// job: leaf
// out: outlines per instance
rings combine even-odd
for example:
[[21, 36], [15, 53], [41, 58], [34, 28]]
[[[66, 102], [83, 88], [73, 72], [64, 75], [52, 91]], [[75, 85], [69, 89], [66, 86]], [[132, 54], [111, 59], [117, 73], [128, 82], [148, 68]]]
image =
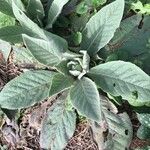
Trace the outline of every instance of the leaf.
[[94, 82], [88, 78], [84, 77], [82, 79], [77, 81], [74, 85], [75, 86], [71, 88], [70, 93], [70, 98], [74, 107], [83, 115], [90, 119], [94, 120], [98, 122], [102, 121], [101, 120], [101, 115], [100, 100], [98, 91], [96, 86]]
[[141, 139], [150, 139], [150, 114], [146, 113], [140, 113], [142, 114], [137, 113], [138, 120], [140, 121], [141, 125], [138, 130], [137, 132], [137, 136]]
[[7, 15], [0, 12], [0, 28], [7, 26], [15, 25], [15, 19]]
[[101, 89], [110, 94], [114, 96], [122, 96], [123, 99], [130, 101], [130, 100], [134, 100], [140, 102], [149, 102], [150, 100], [150, 77], [138, 67], [133, 64], [128, 62], [118, 61], [113, 61], [103, 64], [101, 64], [91, 69], [89, 73], [88, 72], [88, 76], [92, 78]]
[[61, 12], [63, 7], [68, 1], [69, 0], [61, 0], [63, 1], [57, 0], [53, 0], [53, 1], [50, 8], [48, 12], [47, 25], [46, 26], [47, 30], [48, 28], [52, 28], [53, 23], [54, 23]]
[[131, 35], [135, 29], [136, 28], [138, 27], [140, 22], [142, 18], [142, 16], [140, 15], [135, 15], [133, 16], [132, 16], [122, 21], [119, 28], [116, 31], [113, 38], [111, 40], [108, 45], [109, 49], [108, 50], [118, 49], [117, 48], [118, 44], [119, 46], [123, 44]]
[[44, 119], [42, 128], [41, 132], [40, 141], [41, 148], [46, 149], [56, 150], [60, 150], [64, 149], [67, 144], [68, 140], [72, 137], [75, 130], [76, 124], [76, 115], [74, 111], [67, 111], [65, 108], [64, 102], [64, 98], [62, 97], [58, 99], [57, 103], [56, 103], [51, 107], [49, 109]]
[[28, 18], [23, 12], [23, 11], [16, 6], [14, 2], [12, 5], [14, 14], [16, 18], [20, 23], [25, 30], [27, 35], [32, 35], [30, 36], [35, 37], [43, 39], [50, 42], [52, 44], [53, 42], [53, 47], [56, 47], [54, 48], [58, 50], [56, 51], [63, 51], [63, 52], [67, 50], [68, 46], [66, 40], [58, 36], [46, 31], [42, 29], [35, 23]]
[[11, 0], [0, 0], [0, 11], [7, 15], [13, 16], [13, 14], [11, 6]]
[[117, 109], [114, 104], [109, 101], [108, 99], [103, 96], [100, 96], [100, 97], [102, 101], [102, 110], [104, 114], [105, 123], [102, 124], [106, 124], [107, 128], [105, 129], [108, 129], [108, 133], [106, 138], [105, 147], [103, 147], [103, 149], [112, 150], [123, 150], [127, 149], [128, 150], [131, 142], [132, 140], [133, 131], [131, 122], [129, 116], [128, 117], [127, 113], [117, 114]]
[[[12, 0], [0, 0], [0, 11], [7, 15], [14, 17], [14, 15], [12, 9]], [[24, 10], [24, 8], [23, 3], [19, 0], [15, 0], [15, 2], [20, 9], [23, 10]]]
[[44, 9], [42, 4], [40, 0], [29, 0], [28, 6], [27, 9], [27, 13], [29, 17], [30, 15], [30, 18], [35, 19], [40, 19], [40, 20], [44, 18], [45, 14], [44, 13]]
[[[0, 53], [1, 51], [4, 57], [6, 63], [6, 60], [7, 62], [11, 49], [11, 45], [7, 42], [0, 40]], [[0, 61], [1, 63], [1, 59]]]
[[91, 18], [84, 29], [82, 33], [83, 35], [83, 37], [81, 45], [81, 49], [86, 50], [88, 51], [89, 55], [93, 55], [95, 54], [109, 42], [112, 38], [117, 28], [119, 27], [121, 19], [122, 19], [124, 7], [124, 0], [116, 0], [116, 1], [104, 7]]
[[137, 133], [137, 137], [141, 139], [146, 139], [144, 140], [150, 139], [150, 128], [146, 126], [142, 125], [141, 125], [138, 130]]
[[36, 71], [28, 71], [24, 73], [12, 80], [8, 83], [6, 85], [0, 93], [0, 105], [2, 108], [13, 109], [25, 108], [31, 106], [40, 101], [48, 97], [51, 84], [54, 73], [47, 71], [38, 70]]
[[18, 43], [22, 42], [22, 38], [21, 34], [25, 33], [25, 30], [20, 26], [16, 26], [18, 25], [14, 26], [9, 26], [1, 28], [0, 29], [0, 39], [1, 39], [8, 42], [13, 43]]
[[59, 50], [59, 45], [55, 45], [55, 42], [51, 41], [47, 41], [42, 39], [39, 39], [27, 36], [28, 35], [23, 35], [23, 39], [25, 44], [26, 44], [27, 47], [35, 58], [41, 63], [48, 66], [53, 66], [59, 64], [62, 59], [62, 52], [60, 48]]
[[[120, 32], [124, 32], [128, 31], [129, 32], [124, 38], [120, 43], [119, 41], [119, 46], [116, 48], [119, 49], [122, 53], [122, 51], [126, 51], [132, 56], [140, 56], [141, 54], [149, 52], [148, 41], [149, 41], [150, 29], [150, 17], [148, 16], [144, 16], [143, 23], [143, 24], [140, 28], [138, 22], [141, 17], [137, 17], [139, 16], [138, 14], [136, 18], [136, 16], [134, 16], [124, 20], [121, 25], [122, 31]], [[115, 43], [113, 39], [112, 40], [110, 43], [110, 47], [115, 47]], [[129, 30], [129, 25], [132, 25], [132, 30]], [[113, 50], [112, 48], [111, 50]], [[118, 31], [119, 33], [119, 30]], [[117, 35], [117, 32], [116, 33]]]
[[75, 80], [71, 77], [66, 75], [63, 75], [59, 73], [60, 74], [56, 74], [53, 78], [51, 87], [50, 92], [50, 96], [56, 94], [57, 94], [69, 88], [73, 85], [74, 81]]

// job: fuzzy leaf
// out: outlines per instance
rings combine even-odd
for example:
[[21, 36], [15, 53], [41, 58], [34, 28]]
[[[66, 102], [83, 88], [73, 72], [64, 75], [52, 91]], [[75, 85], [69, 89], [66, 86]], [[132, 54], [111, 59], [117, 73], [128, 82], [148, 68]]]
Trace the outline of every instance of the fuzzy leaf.
[[[0, 40], [0, 53], [1, 51], [5, 60], [5, 62], [7, 62], [9, 55], [11, 51], [11, 45], [7, 42]], [[1, 58], [0, 60], [0, 64], [2, 62]]]
[[26, 35], [23, 35], [23, 39], [27, 47], [35, 58], [41, 63], [48, 66], [52, 66], [56, 65], [61, 62], [62, 56], [62, 52], [64, 51], [60, 51], [63, 49], [59, 49], [59, 46], [61, 45], [56, 45], [56, 43], [52, 40], [53, 41], [48, 41], [41, 39], [30, 37]]
[[103, 149], [112, 150], [123, 150], [127, 149], [128, 150], [131, 142], [132, 140], [132, 136], [133, 134], [132, 129], [132, 125], [129, 117], [126, 113], [118, 114], [117, 113], [117, 109], [113, 103], [112, 103], [106, 98], [102, 96], [100, 96], [102, 100], [102, 109], [104, 114], [104, 118], [106, 122], [108, 131], [106, 143], [105, 141], [105, 149], [103, 146]]
[[117, 28], [119, 27], [121, 19], [122, 19], [124, 7], [124, 0], [116, 0], [116, 1], [104, 7], [91, 18], [84, 29], [82, 33], [83, 35], [83, 37], [81, 45], [81, 49], [86, 50], [87, 50], [90, 55], [94, 55], [95, 54], [109, 42], [112, 38]]
[[53, 78], [51, 87], [50, 92], [50, 96], [61, 92], [62, 91], [63, 91], [69, 88], [73, 85], [74, 79], [71, 77], [66, 75], [60, 74], [56, 74]]
[[66, 40], [58, 36], [46, 31], [42, 29], [35, 23], [28, 18], [23, 12], [23, 11], [16, 6], [14, 2], [12, 5], [13, 7], [13, 11], [16, 18], [20, 23], [24, 29], [25, 29], [27, 34], [36, 37], [43, 39], [50, 42], [52, 44], [53, 42], [53, 47], [56, 47], [54, 48], [58, 50], [56, 51], [63, 51], [67, 50], [68, 45], [67, 44]]
[[93, 79], [99, 87], [106, 92], [107, 92], [114, 96], [122, 96], [122, 98], [128, 100], [129, 102], [131, 98], [132, 102], [133, 102], [133, 100], [141, 102], [149, 102], [150, 100], [150, 77], [138, 67], [133, 64], [128, 62], [118, 61], [114, 61], [103, 64], [101, 64], [91, 69], [88, 75]]
[[84, 77], [82, 79], [77, 81], [74, 85], [75, 86], [71, 88], [70, 92], [70, 96], [73, 106], [83, 115], [89, 118], [98, 122], [102, 121], [101, 120], [101, 115], [100, 100], [98, 91], [96, 86], [94, 82], [88, 78]]
[[53, 24], [54, 23], [61, 12], [63, 7], [69, 0], [60, 0], [62, 1], [58, 0], [53, 0], [53, 1], [50, 8], [48, 12], [48, 16], [46, 28], [51, 28]]
[[67, 144], [68, 140], [72, 137], [75, 130], [76, 124], [76, 115], [74, 111], [67, 111], [64, 104], [64, 98], [59, 98], [57, 103], [56, 103], [48, 110], [47, 114], [44, 119], [43, 124], [43, 126], [41, 132], [40, 142], [41, 148], [55, 150], [60, 150], [64, 149]]
[[150, 114], [146, 113], [148, 114], [144, 113], [140, 113], [142, 114], [137, 113], [137, 116], [141, 124], [141, 125], [137, 132], [137, 136], [142, 139], [150, 139]]
[[0, 39], [1, 39], [8, 42], [13, 43], [18, 43], [22, 42], [22, 35], [21, 34], [25, 33], [25, 30], [20, 26], [16, 26], [18, 25], [14, 26], [8, 26], [1, 28], [0, 29]]
[[12, 109], [16, 109], [23, 108], [31, 106], [40, 101], [48, 97], [51, 84], [54, 73], [47, 71], [42, 71], [38, 70], [40, 71], [28, 71], [24, 73], [12, 80], [8, 83], [6, 85], [0, 93], [0, 106], [3, 108]]
[[15, 25], [15, 19], [14, 18], [0, 12], [0, 28], [7, 26]]
[[141, 125], [138, 130], [137, 133], [137, 137], [141, 139], [146, 139], [144, 140], [150, 139], [150, 128], [146, 126], [142, 125]]
[[45, 14], [44, 13], [44, 9], [42, 4], [40, 0], [30, 0], [28, 4], [27, 10], [27, 14], [33, 19], [42, 19], [43, 18]]
[[[14, 15], [12, 9], [12, 0], [0, 0], [0, 12], [2, 12], [7, 15], [14, 17]], [[20, 9], [23, 10], [24, 10], [24, 7], [22, 2], [20, 1], [22, 0], [15, 0], [15, 2]]]
[[0, 0], [0, 11], [6, 14], [7, 15], [13, 16], [13, 12], [11, 6], [11, 0]]

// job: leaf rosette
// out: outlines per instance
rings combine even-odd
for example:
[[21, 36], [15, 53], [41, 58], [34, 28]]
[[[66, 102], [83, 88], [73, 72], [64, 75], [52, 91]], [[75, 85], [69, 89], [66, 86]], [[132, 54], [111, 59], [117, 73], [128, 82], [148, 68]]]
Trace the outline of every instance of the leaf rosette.
[[76, 77], [78, 77], [78, 79], [81, 79], [89, 70], [90, 57], [89, 56], [87, 52], [88, 51], [81, 50], [80, 53], [81, 53], [81, 57], [77, 57], [73, 58], [68, 61], [67, 66], [68, 69], [70, 74]]

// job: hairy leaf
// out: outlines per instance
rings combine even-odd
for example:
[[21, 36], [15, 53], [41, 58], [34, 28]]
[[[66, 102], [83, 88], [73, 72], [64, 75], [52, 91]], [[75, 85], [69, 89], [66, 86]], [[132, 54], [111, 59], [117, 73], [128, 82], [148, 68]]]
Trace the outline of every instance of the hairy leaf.
[[0, 29], [0, 39], [1, 39], [8, 42], [13, 43], [18, 43], [22, 42], [22, 35], [20, 34], [25, 33], [25, 30], [20, 26], [16, 26], [18, 25], [14, 26], [8, 26], [1, 28]]
[[146, 113], [140, 113], [142, 114], [137, 113], [137, 116], [141, 124], [141, 125], [137, 132], [137, 136], [142, 139], [150, 139], [150, 114]]
[[84, 77], [82, 79], [77, 81], [74, 85], [75, 86], [71, 88], [70, 92], [70, 96], [73, 106], [83, 115], [89, 118], [98, 122], [102, 121], [101, 120], [101, 115], [100, 100], [98, 91], [96, 86], [94, 82], [88, 78]]
[[83, 35], [83, 37], [81, 45], [81, 49], [86, 50], [87, 50], [90, 55], [93, 55], [106, 45], [111, 39], [113, 36], [117, 28], [119, 27], [121, 19], [122, 19], [124, 7], [124, 0], [116, 0], [116, 1], [104, 7], [98, 12], [90, 19], [82, 33]]
[[[14, 17], [14, 15], [12, 9], [12, 0], [0, 0], [0, 12], [2, 12], [7, 15]], [[15, 0], [15, 2], [20, 9], [23, 10], [24, 10], [24, 7], [22, 2], [20, 1], [22, 0]]]
[[7, 26], [15, 25], [15, 19], [14, 18], [0, 12], [0, 28]]
[[109, 43], [108, 47], [109, 49], [107, 50], [111, 50], [116, 49], [120, 46], [124, 44], [123, 43], [127, 41], [129, 37], [130, 36], [132, 35], [135, 29], [136, 28], [138, 27], [140, 22], [142, 18], [142, 16], [140, 15], [135, 15], [133, 16], [128, 18], [122, 21], [119, 28], [116, 31], [113, 38], [112, 39]]
[[73, 85], [74, 79], [71, 77], [66, 75], [60, 74], [56, 74], [53, 78], [51, 87], [50, 92], [50, 96], [56, 94], [60, 93], [60, 92], [65, 90], [69, 88]]
[[76, 124], [76, 115], [74, 111], [67, 111], [65, 108], [64, 102], [64, 98], [60, 97], [62, 98], [59, 98], [57, 103], [56, 103], [48, 110], [47, 114], [44, 119], [43, 124], [42, 130], [41, 131], [40, 144], [42, 148], [47, 149], [56, 150], [60, 150], [64, 149], [69, 139], [72, 137], [75, 130]]
[[27, 9], [27, 14], [33, 19], [40, 19], [40, 20], [45, 16], [44, 11], [43, 5], [42, 4], [40, 0], [29, 0], [28, 6]]
[[0, 0], [0, 11], [8, 15], [13, 16], [13, 14], [11, 6], [11, 0]]
[[49, 71], [42, 71], [38, 70], [40, 71], [28, 71], [24, 73], [12, 80], [8, 83], [6, 85], [0, 93], [0, 107], [10, 109], [16, 109], [23, 108], [31, 106], [40, 101], [48, 97], [51, 84], [54, 73], [53, 73]]
[[62, 1], [58, 0], [53, 0], [53, 1], [50, 8], [48, 12], [48, 16], [46, 28], [51, 28], [53, 24], [54, 23], [61, 12], [63, 7], [69, 0], [60, 0]]
[[[0, 40], [0, 53], [1, 51], [5, 60], [5, 63], [7, 61], [11, 50], [11, 45], [7, 42]], [[2, 62], [1, 58], [0, 60], [0, 64]]]
[[57, 51], [63, 51], [67, 50], [67, 45], [68, 47], [66, 40], [58, 36], [46, 31], [42, 29], [36, 24], [27, 17], [23, 12], [23, 11], [16, 6], [14, 2], [13, 5], [13, 11], [16, 18], [20, 23], [24, 29], [25, 29], [27, 34], [36, 37], [43, 39], [50, 42], [51, 43], [53, 43], [53, 48], [55, 45], [55, 49], [57, 49]]
[[102, 109], [104, 114], [104, 118], [106, 122], [108, 131], [107, 138], [105, 144], [105, 148], [102, 149], [113, 150], [123, 150], [127, 149], [128, 150], [132, 139], [132, 125], [129, 117], [126, 113], [118, 114], [117, 113], [117, 109], [114, 104], [109, 101], [109, 100], [102, 96], [100, 96], [102, 100], [102, 105], [103, 105]]
[[35, 58], [41, 63], [48, 66], [52, 66], [56, 65], [61, 62], [62, 56], [62, 52], [64, 51], [60, 51], [63, 49], [59, 49], [59, 46], [61, 45], [56, 45], [56, 43], [52, 40], [53, 41], [48, 41], [41, 39], [30, 37], [26, 35], [23, 35], [23, 39], [27, 47]]
[[117, 61], [113, 61], [103, 64], [101, 64], [91, 69], [88, 75], [93, 79], [99, 87], [106, 92], [107, 92], [113, 95], [114, 96], [122, 96], [122, 98], [127, 100], [130, 101], [130, 99], [133, 100], [141, 102], [146, 102], [150, 101], [150, 77], [139, 68], [133, 64], [129, 63], [130, 62]]

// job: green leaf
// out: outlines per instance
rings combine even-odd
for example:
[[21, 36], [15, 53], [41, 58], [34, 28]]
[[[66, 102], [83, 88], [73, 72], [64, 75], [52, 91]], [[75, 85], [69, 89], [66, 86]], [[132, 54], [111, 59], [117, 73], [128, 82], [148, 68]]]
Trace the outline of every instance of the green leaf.
[[62, 97], [60, 97], [56, 103], [49, 109], [44, 119], [42, 128], [41, 132], [40, 141], [41, 148], [46, 149], [56, 150], [60, 150], [64, 149], [67, 144], [68, 140], [72, 137], [75, 130], [76, 124], [76, 115], [74, 111], [67, 111], [65, 108], [64, 102], [64, 98]]
[[54, 23], [61, 12], [63, 8], [63, 6], [69, 1], [67, 0], [62, 0], [60, 3], [60, 0], [53, 0], [53, 1], [50, 8], [48, 12], [48, 16], [46, 28], [49, 29], [47, 28], [52, 28], [53, 23]]
[[[7, 15], [14, 17], [14, 15], [12, 9], [12, 0], [0, 0], [0, 12], [2, 12]], [[24, 7], [22, 2], [20, 1], [22, 0], [15, 0], [15, 2], [20, 9], [24, 11]]]
[[49, 71], [42, 71], [38, 70], [40, 71], [28, 71], [24, 73], [12, 80], [8, 83], [6, 85], [0, 93], [0, 107], [10, 109], [14, 109], [25, 108], [31, 106], [40, 101], [48, 97], [51, 84], [54, 73], [53, 73]]
[[128, 62], [118, 61], [114, 61], [103, 64], [101, 64], [91, 69], [89, 73], [88, 72], [88, 76], [92, 78], [100, 88], [106, 92], [107, 92], [114, 96], [122, 96], [123, 99], [130, 101], [130, 100], [134, 100], [140, 102], [149, 102], [150, 100], [150, 77], [138, 67], [133, 64]]
[[[104, 114], [104, 120], [105, 120], [104, 124], [107, 124], [107, 128], [104, 130], [108, 130], [108, 133], [106, 138], [105, 147], [103, 147], [103, 149], [112, 150], [122, 150], [129, 149], [130, 144], [132, 140], [133, 133], [132, 124], [129, 117], [126, 113], [117, 114], [118, 112], [118, 111], [114, 104], [109, 101], [108, 99], [103, 96], [100, 96], [100, 97], [102, 100], [102, 110]], [[105, 128], [105, 125], [104, 126]]]
[[138, 130], [137, 132], [137, 136], [141, 139], [150, 139], [150, 114], [146, 113], [140, 113], [142, 114], [137, 113], [138, 120], [140, 121], [141, 125]]
[[150, 114], [146, 113], [140, 113], [142, 114], [137, 113], [137, 116], [142, 125], [146, 126], [150, 128]]
[[71, 77], [66, 75], [60, 74], [56, 74], [53, 78], [51, 87], [50, 92], [50, 96], [56, 94], [60, 93], [60, 92], [65, 90], [69, 88], [73, 85], [74, 79]]
[[7, 15], [0, 12], [0, 28], [7, 26], [15, 25], [15, 19]]
[[94, 120], [98, 122], [102, 121], [101, 120], [101, 115], [100, 100], [98, 91], [96, 86], [94, 82], [88, 78], [84, 77], [82, 79], [77, 81], [74, 85], [75, 86], [71, 88], [70, 93], [70, 98], [74, 107], [83, 115], [89, 118], [90, 119]]
[[33, 68], [38, 69], [44, 69], [47, 67], [43, 65], [36, 60], [32, 54], [27, 48], [23, 47], [17, 47], [17, 45], [15, 46], [13, 46], [13, 60], [14, 64], [18, 65], [19, 67], [24, 68], [35, 69]]
[[142, 22], [143, 22], [142, 26], [139, 28], [138, 29], [138, 25], [134, 28], [132, 32], [131, 31], [129, 35], [119, 47], [119, 49], [122, 53], [122, 51], [126, 51], [132, 56], [136, 56], [137, 58], [137, 56], [145, 53], [149, 53], [149, 48], [150, 50], [149, 44], [150, 34], [150, 30], [149, 26], [150, 22], [150, 16], [145, 16]]
[[16, 18], [20, 23], [23, 28], [28, 31], [28, 32], [34, 34], [31, 36], [35, 36], [40, 37], [46, 39], [47, 39], [47, 37], [42, 29], [36, 24], [27, 17], [21, 9], [19, 9], [19, 7], [13, 2], [12, 4], [13, 12]]
[[[11, 45], [7, 42], [0, 40], [0, 53], [1, 51], [4, 57], [5, 61], [6, 62], [7, 62], [11, 49]], [[2, 62], [1, 58], [0, 60], [0, 64]]]
[[76, 13], [81, 15], [87, 13], [89, 9], [89, 6], [87, 5], [85, 1], [81, 2], [81, 3], [77, 5], [76, 9]]
[[150, 128], [146, 126], [142, 125], [141, 125], [138, 130], [137, 133], [137, 137], [141, 139], [146, 139], [144, 140], [150, 139]]
[[62, 55], [63, 51], [60, 51], [64, 49], [59, 49], [59, 46], [61, 45], [56, 45], [56, 43], [52, 40], [53, 41], [48, 41], [41, 39], [39, 39], [27, 36], [28, 35], [23, 35], [23, 39], [27, 47], [35, 58], [41, 63], [48, 66], [53, 66], [59, 64], [62, 59]]
[[107, 48], [109, 48], [108, 50], [110, 51], [118, 48], [118, 46], [121, 46], [129, 37], [130, 36], [132, 35], [134, 30], [136, 29], [134, 28], [137, 28], [142, 18], [142, 16], [140, 15], [135, 15], [133, 16], [132, 16], [128, 18], [127, 18], [121, 22], [120, 26], [116, 31], [113, 38], [112, 39], [109, 43]]
[[0, 0], [0, 11], [7, 15], [14, 16], [13, 13], [11, 6], [11, 0]]
[[30, 16], [30, 18], [35, 19], [41, 19], [39, 20], [43, 19], [44, 15], [45, 17], [44, 10], [43, 6], [40, 0], [29, 0], [28, 4], [27, 11], [28, 16]]
[[90, 55], [93, 55], [106, 45], [112, 38], [117, 28], [119, 27], [121, 19], [122, 19], [124, 7], [124, 0], [116, 0], [116, 1], [104, 7], [91, 18], [84, 29], [82, 33], [83, 35], [83, 37], [81, 45], [81, 49], [86, 50], [87, 50]]
[[40, 38], [50, 42], [51, 43], [53, 48], [58, 49], [55, 51], [63, 51], [63, 52], [67, 50], [68, 46], [66, 40], [58, 36], [46, 31], [42, 29], [35, 23], [28, 18], [23, 12], [23, 11], [16, 6], [14, 2], [12, 5], [13, 7], [13, 11], [16, 18], [20, 23], [24, 29], [25, 29], [27, 34], [32, 36]]
[[25, 33], [25, 30], [20, 26], [16, 26], [18, 25], [14, 26], [9, 26], [1, 28], [0, 29], [0, 39], [1, 39], [8, 42], [13, 43], [18, 43], [22, 42], [22, 35], [21, 34]]

